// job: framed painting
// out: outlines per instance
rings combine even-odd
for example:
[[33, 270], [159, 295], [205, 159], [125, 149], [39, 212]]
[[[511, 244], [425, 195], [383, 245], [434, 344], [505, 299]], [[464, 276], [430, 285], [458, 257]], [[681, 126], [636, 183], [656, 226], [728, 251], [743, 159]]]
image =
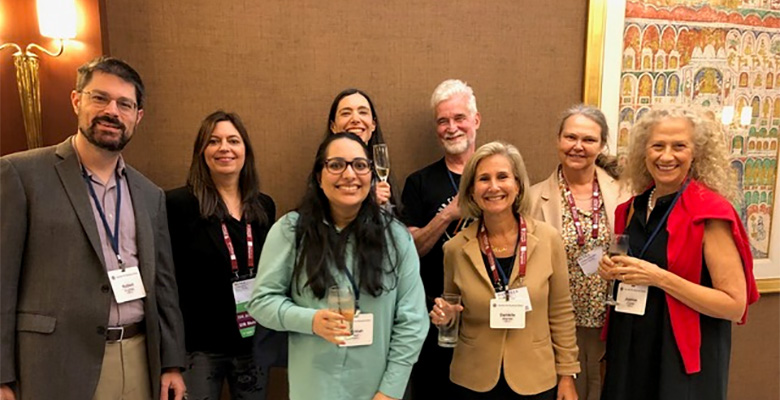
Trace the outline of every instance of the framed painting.
[[631, 126], [654, 104], [690, 104], [705, 108], [723, 124], [730, 153], [731, 166], [735, 170], [742, 199], [736, 206], [748, 234], [755, 263], [754, 269], [760, 292], [780, 292], [780, 211], [774, 206], [779, 202], [780, 176], [778, 169], [780, 130], [780, 0], [590, 0], [583, 101], [600, 107], [607, 117], [611, 134], [608, 143], [610, 150], [619, 157], [625, 153]]

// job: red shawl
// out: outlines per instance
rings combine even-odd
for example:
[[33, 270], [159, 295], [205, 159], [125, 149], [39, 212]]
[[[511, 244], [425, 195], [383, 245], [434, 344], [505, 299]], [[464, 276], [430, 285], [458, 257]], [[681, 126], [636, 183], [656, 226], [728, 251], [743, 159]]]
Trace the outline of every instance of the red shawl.
[[[703, 253], [703, 239], [705, 223], [707, 219], [721, 219], [730, 223], [732, 234], [744, 268], [747, 287], [747, 301], [745, 310], [739, 324], [746, 323], [748, 305], [755, 303], [759, 297], [753, 272], [753, 261], [747, 234], [735, 209], [726, 199], [696, 181], [692, 180], [671, 212], [666, 227], [668, 234], [667, 254], [668, 270], [685, 279], [694, 283], [700, 284]], [[700, 358], [701, 337], [699, 313], [668, 294], [666, 295], [673, 334], [682, 357], [686, 373], [691, 374], [701, 371]], [[625, 230], [628, 211], [634, 199], [634, 198], [618, 206], [615, 213], [615, 234], [620, 234]]]

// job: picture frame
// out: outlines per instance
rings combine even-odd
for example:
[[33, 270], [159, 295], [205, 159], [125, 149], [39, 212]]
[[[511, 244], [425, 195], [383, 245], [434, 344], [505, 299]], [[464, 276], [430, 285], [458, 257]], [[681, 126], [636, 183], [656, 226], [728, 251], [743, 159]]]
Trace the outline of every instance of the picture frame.
[[[619, 120], [621, 77], [621, 71], [623, 55], [623, 41], [626, 7], [626, 0], [590, 0], [589, 3], [583, 93], [583, 102], [600, 107], [606, 116], [610, 130], [609, 139], [607, 145], [613, 155], [616, 151]], [[770, 234], [767, 258], [754, 258], [754, 272], [760, 293], [780, 293], [780, 211], [776, 207], [771, 214]], [[775, 171], [775, 185], [773, 206], [780, 202], [780, 171]]]

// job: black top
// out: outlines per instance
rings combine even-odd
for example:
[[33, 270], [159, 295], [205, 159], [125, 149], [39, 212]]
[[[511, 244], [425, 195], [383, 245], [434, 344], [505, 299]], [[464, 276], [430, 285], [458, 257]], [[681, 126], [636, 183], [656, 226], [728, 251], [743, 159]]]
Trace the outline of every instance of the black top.
[[[700, 315], [701, 345], [701, 372], [690, 375], [686, 374], [680, 353], [674, 340], [665, 294], [660, 288], [650, 286], [645, 315], [640, 316], [610, 311], [607, 346], [607, 368], [601, 400], [726, 400], [731, 338], [731, 321]], [[626, 229], [629, 236], [631, 254], [638, 255], [670, 205], [675, 195], [661, 196], [647, 221], [647, 201], [649, 192], [637, 197], [634, 202], [634, 214]], [[667, 244], [669, 236], [665, 224], [642, 258], [663, 268], [667, 268]], [[702, 267], [701, 285], [712, 288], [712, 282], [705, 263]]]
[[[406, 225], [421, 228], [427, 225], [435, 216], [439, 212], [452, 202], [457, 193], [457, 189], [453, 187], [444, 158], [426, 167], [411, 174], [406, 180], [402, 195], [403, 209], [401, 219]], [[458, 232], [454, 232], [459, 221], [453, 221], [449, 226], [446, 233], [441, 236], [438, 241], [425, 256], [420, 258], [420, 270], [429, 310], [432, 306], [433, 299], [441, 295], [443, 290], [443, 254], [442, 245]], [[452, 177], [456, 186], [460, 183], [460, 174], [451, 173]]]
[[[201, 218], [197, 199], [186, 186], [166, 193], [170, 235], [179, 293], [180, 305], [184, 319], [186, 348], [188, 352], [201, 351], [234, 355], [251, 353], [252, 338], [241, 339], [236, 320], [236, 308], [232, 288], [233, 276], [228, 251], [223, 238], [220, 221], [215, 218], [205, 219]], [[246, 221], [230, 218], [226, 222], [236, 256], [241, 279], [248, 277], [247, 256]], [[268, 222], [263, 225], [252, 223], [254, 251], [254, 275], [268, 231], [275, 220], [275, 204], [269, 196], [261, 193], [257, 200], [262, 203]]]

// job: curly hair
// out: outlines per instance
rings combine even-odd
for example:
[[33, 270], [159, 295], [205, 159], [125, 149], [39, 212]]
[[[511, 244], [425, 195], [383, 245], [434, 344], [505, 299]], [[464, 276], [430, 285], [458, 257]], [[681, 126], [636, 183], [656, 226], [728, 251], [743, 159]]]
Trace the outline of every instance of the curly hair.
[[738, 203], [740, 199], [736, 182], [736, 174], [729, 164], [728, 152], [724, 132], [715, 120], [707, 116], [703, 110], [687, 106], [673, 105], [675, 106], [656, 106], [642, 117], [633, 127], [630, 134], [630, 140], [625, 171], [632, 190], [636, 193], [642, 193], [654, 181], [646, 166], [646, 149], [651, 134], [655, 126], [663, 120], [684, 118], [692, 125], [693, 159], [689, 176], [721, 195], [733, 203]]

